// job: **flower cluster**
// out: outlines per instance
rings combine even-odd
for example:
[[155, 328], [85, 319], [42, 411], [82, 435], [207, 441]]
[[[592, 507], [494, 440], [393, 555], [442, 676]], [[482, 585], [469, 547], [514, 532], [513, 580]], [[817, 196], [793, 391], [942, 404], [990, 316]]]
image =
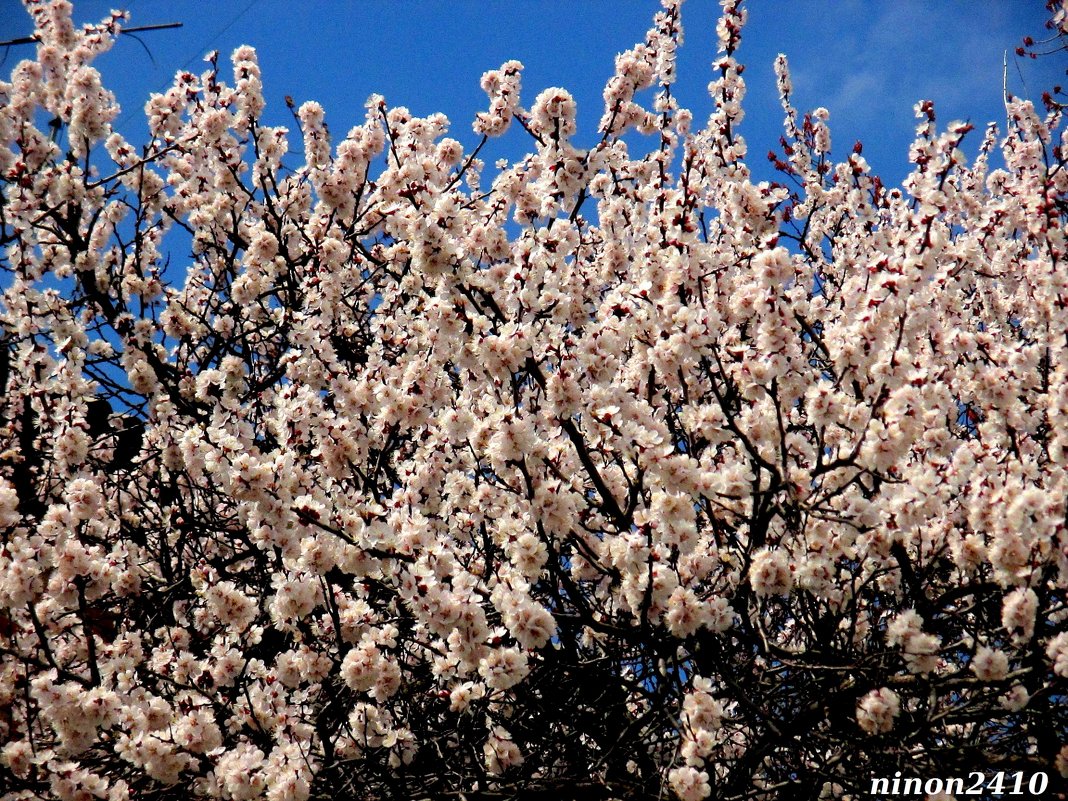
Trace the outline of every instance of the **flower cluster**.
[[893, 691], [887, 688], [881, 688], [872, 691], [865, 695], [858, 704], [856, 715], [859, 726], [869, 734], [879, 734], [891, 731], [894, 725], [895, 718], [900, 714], [900, 697]]

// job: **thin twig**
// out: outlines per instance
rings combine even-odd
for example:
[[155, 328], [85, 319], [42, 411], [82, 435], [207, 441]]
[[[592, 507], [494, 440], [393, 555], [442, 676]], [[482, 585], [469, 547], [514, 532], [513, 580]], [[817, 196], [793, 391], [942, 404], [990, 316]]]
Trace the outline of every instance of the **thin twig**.
[[[119, 30], [119, 34], [130, 34], [141, 32], [179, 28], [184, 27], [182, 22], [173, 22], [132, 27]], [[40, 42], [36, 34], [28, 36], [15, 38], [15, 39], [0, 42], [0, 47], [5, 47], [19, 45], [33, 44]]]

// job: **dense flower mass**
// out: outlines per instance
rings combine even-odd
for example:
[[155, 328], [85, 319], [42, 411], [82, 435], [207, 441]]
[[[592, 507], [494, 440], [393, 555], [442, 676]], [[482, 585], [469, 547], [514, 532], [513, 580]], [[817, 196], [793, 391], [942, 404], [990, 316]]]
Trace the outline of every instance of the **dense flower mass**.
[[[522, 65], [512, 60], [482, 77], [489, 107], [474, 120], [475, 150], [448, 136], [449, 121], [369, 99], [363, 124], [332, 140], [320, 104], [293, 105], [298, 132], [265, 124], [262, 78], [253, 48], [234, 51], [231, 78], [215, 58], [145, 103], [151, 140], [134, 145], [112, 128], [119, 109], [91, 62], [118, 36], [123, 15], [77, 30], [67, 0], [24, 0], [37, 28], [37, 57], [17, 63], [0, 92], [0, 794], [5, 799], [364, 799], [544, 797], [726, 799], [862, 798], [873, 775], [963, 776], [986, 768], [1068, 775], [1068, 242], [1068, 140], [1060, 103], [1008, 99], [1008, 130], [988, 126], [972, 162], [963, 155], [972, 125], [938, 122], [932, 103], [919, 103], [911, 174], [900, 189], [883, 185], [857, 149], [835, 161], [827, 110], [795, 110], [786, 58], [775, 63], [786, 126], [775, 162], [782, 182], [756, 181], [744, 159], [741, 0], [722, 0], [710, 119], [702, 126], [671, 92], [682, 33], [679, 0], [665, 0], [644, 42], [617, 56], [595, 147], [576, 149], [576, 100], [556, 86], [521, 104]], [[481, 146], [507, 130], [531, 140], [530, 155], [484, 175]]]

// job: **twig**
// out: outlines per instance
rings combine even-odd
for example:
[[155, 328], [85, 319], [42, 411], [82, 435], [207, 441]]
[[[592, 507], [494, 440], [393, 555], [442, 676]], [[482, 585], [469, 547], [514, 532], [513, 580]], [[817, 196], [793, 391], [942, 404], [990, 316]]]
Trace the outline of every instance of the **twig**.
[[[119, 34], [130, 34], [141, 32], [179, 28], [183, 27], [183, 23], [179, 22], [173, 22], [132, 27], [119, 30]], [[0, 42], [0, 47], [31, 44], [39, 42], [36, 34], [28, 36], [15, 38], [15, 39]]]
[[1007, 50], [1003, 50], [1003, 102], [1006, 114], [1006, 133], [1007, 135], [1010, 127], [1010, 115], [1008, 103], [1007, 76]]

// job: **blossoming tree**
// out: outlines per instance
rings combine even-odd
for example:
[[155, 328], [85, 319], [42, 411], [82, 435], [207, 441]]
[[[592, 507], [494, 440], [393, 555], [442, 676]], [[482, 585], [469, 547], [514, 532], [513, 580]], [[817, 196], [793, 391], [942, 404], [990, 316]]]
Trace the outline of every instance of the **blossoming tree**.
[[[483, 76], [489, 106], [473, 123], [481, 142], [518, 126], [533, 150], [485, 181], [478, 154], [446, 136], [444, 116], [420, 118], [372, 97], [364, 123], [332, 143], [318, 103], [298, 107], [303, 166], [283, 167], [291, 132], [264, 124], [260, 72], [251, 47], [233, 53], [231, 82], [217, 62], [148, 100], [149, 142], [130, 144], [111, 127], [119, 109], [91, 63], [118, 35], [122, 15], [76, 30], [66, 0], [26, 0], [40, 44], [0, 87], [0, 761], [4, 799], [507, 798], [860, 798], [875, 775], [954, 776], [985, 769], [1068, 775], [1068, 509], [1068, 177], [1061, 105], [1009, 100], [1009, 130], [987, 128], [972, 164], [960, 151], [971, 125], [938, 123], [931, 103], [920, 104], [912, 172], [901, 189], [882, 185], [858, 151], [835, 160], [825, 111], [796, 112], [785, 58], [775, 64], [786, 121], [777, 183], [753, 181], [740, 128], [745, 87], [736, 54], [746, 15], [737, 0], [724, 0], [709, 121], [700, 127], [671, 94], [681, 30], [678, 0], [666, 0], [644, 42], [618, 56], [594, 148], [575, 149], [575, 101], [553, 87], [523, 106], [518, 61]], [[635, 128], [652, 147], [635, 154]]]

